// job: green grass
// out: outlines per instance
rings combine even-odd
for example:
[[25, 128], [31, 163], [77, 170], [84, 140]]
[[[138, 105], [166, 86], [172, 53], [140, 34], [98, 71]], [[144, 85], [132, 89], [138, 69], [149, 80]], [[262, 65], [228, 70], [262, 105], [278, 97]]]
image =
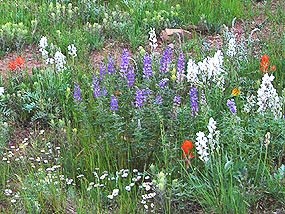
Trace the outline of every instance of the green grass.
[[[33, 0], [12, 2], [3, 0], [0, 9], [0, 29], [10, 24], [7, 32], [0, 31], [0, 51], [1, 59], [5, 58], [7, 53], [22, 54], [27, 44], [37, 48], [42, 35], [47, 37], [49, 57], [53, 58], [57, 50], [66, 56], [66, 69], [59, 72], [53, 64], [32, 70], [32, 74], [28, 74], [26, 69], [18, 68], [15, 72], [7, 71], [0, 80], [0, 86], [6, 90], [0, 97], [0, 212], [5, 213], [64, 213], [74, 211], [78, 213], [146, 213], [151, 210], [155, 213], [187, 213], [192, 212], [215, 213], [261, 213], [261, 207], [268, 212], [285, 211], [284, 186], [285, 179], [284, 164], [285, 136], [284, 129], [285, 121], [281, 115], [275, 116], [272, 105], [264, 114], [258, 112], [258, 103], [254, 104], [250, 112], [244, 111], [251, 93], [256, 96], [264, 75], [260, 70], [260, 57], [265, 54], [270, 55], [270, 66], [276, 65], [273, 84], [280, 99], [281, 107], [280, 113], [284, 114], [285, 106], [284, 74], [285, 64], [285, 33], [279, 30], [284, 20], [284, 3], [278, 1], [279, 7], [272, 11], [270, 0], [264, 5], [257, 5], [250, 1], [231, 0], [151, 1], [66, 1], [56, 6], [55, 1], [37, 1]], [[198, 31], [206, 27], [206, 34], [213, 35], [220, 34], [222, 40], [223, 64], [224, 73], [220, 76], [201, 77], [197, 84], [190, 81], [177, 82], [179, 68], [177, 64], [180, 53], [184, 52], [185, 62], [184, 71], [190, 75], [195, 71], [186, 64], [190, 58], [197, 63], [213, 57], [217, 50], [206, 48], [207, 36]], [[262, 32], [256, 32], [260, 42], [244, 40], [246, 49], [237, 48], [237, 55], [233, 57], [227, 55], [228, 45], [227, 35], [222, 29], [223, 24], [230, 27], [235, 17], [244, 23], [246, 40], [254, 27], [259, 27]], [[172, 60], [167, 68], [168, 72], [163, 73], [161, 63], [168, 41], [160, 41], [159, 34], [164, 28], [192, 29], [195, 24], [197, 32], [193, 31], [191, 39], [178, 40], [175, 34], [170, 41], [174, 45]], [[123, 51], [115, 46], [108, 54], [104, 48], [110, 43], [119, 44], [130, 52], [128, 70], [133, 67], [136, 73], [134, 86], [128, 86], [127, 77], [123, 75], [122, 59], [114, 57]], [[95, 70], [91, 64], [90, 55], [94, 49], [103, 55], [113, 57], [116, 74], [107, 73], [110, 66], [108, 57], [101, 62], [96, 59]], [[209, 161], [205, 162], [199, 152], [197, 133], [206, 135]], [[159, 53], [151, 53], [148, 42], [149, 30], [154, 27], [159, 41]], [[195, 146], [192, 152], [195, 157], [189, 161], [183, 158], [181, 146], [186, 139], [192, 141]], [[152, 57], [153, 76], [149, 79], [144, 78], [144, 57], [146, 52]], [[198, 91], [199, 113], [194, 116], [189, 94], [195, 85]], [[142, 107], [138, 107], [137, 96], [139, 89], [145, 89], [142, 96], [146, 96]], [[237, 114], [232, 114], [227, 104], [230, 98], [236, 103]], [[265, 16], [266, 20], [260, 27], [251, 23], [258, 16]], [[67, 53], [69, 44], [74, 44], [78, 55], [74, 58]], [[111, 98], [116, 98], [120, 106], [117, 112], [110, 108]], [[94, 97], [96, 80], [100, 87], [100, 97]], [[232, 90], [237, 87], [241, 90], [241, 95], [233, 96]], [[181, 95], [181, 104], [172, 103], [176, 95]], [[216, 128], [210, 129], [209, 119], [214, 118]], [[80, 101], [76, 100], [76, 86], [80, 88]], [[160, 86], [164, 78], [168, 78], [167, 88]], [[44, 65], [46, 60], [34, 53]], [[223, 87], [218, 83], [224, 79]], [[212, 149], [211, 142], [217, 143]], [[23, 23], [23, 30], [18, 26]]]

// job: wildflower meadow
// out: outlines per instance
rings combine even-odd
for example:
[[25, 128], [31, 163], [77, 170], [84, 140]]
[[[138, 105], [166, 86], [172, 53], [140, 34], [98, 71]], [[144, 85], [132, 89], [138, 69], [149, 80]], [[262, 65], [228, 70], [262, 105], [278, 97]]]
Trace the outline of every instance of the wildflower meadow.
[[193, 0], [189, 1], [117, 0], [104, 1], [98, 0], [20, 0], [14, 1], [0, 0], [0, 213], [119, 213], [123, 214], [130, 213], [225, 213], [285, 213], [285, 2], [281, 0]]

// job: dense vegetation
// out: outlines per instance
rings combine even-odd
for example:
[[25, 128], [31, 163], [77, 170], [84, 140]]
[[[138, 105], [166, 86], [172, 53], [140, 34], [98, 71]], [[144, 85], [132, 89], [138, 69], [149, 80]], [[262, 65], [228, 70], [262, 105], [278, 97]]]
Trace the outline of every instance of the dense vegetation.
[[[0, 66], [4, 64], [0, 71], [0, 178], [1, 182], [0, 209], [2, 213], [233, 213], [285, 212], [285, 46], [285, 3], [281, 1], [269, 1], [257, 4], [248, 0], [138, 1], [98, 1], [87, 0], [75, 1], [27, 0], [9, 1], [3, 0], [0, 4]], [[33, 56], [28, 59], [25, 54], [28, 48]], [[40, 66], [33, 66], [33, 60], [40, 62]]]

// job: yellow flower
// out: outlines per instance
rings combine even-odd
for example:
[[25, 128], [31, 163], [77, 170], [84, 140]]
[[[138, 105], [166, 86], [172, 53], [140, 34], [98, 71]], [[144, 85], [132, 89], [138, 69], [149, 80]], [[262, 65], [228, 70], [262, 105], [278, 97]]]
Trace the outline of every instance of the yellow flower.
[[176, 76], [176, 70], [174, 67], [173, 70], [171, 72], [171, 80], [174, 81], [175, 81], [177, 77]]
[[239, 88], [234, 88], [232, 91], [232, 95], [234, 96], [238, 96], [242, 93], [241, 92]]

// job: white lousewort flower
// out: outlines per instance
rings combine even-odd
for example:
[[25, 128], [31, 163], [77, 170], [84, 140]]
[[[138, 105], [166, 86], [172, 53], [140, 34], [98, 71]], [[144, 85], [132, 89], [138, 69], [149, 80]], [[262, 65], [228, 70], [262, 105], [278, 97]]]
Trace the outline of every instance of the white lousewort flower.
[[0, 87], [0, 96], [2, 96], [3, 95], [5, 91], [4, 87]]
[[267, 148], [270, 143], [270, 132], [267, 132], [265, 136], [264, 143], [264, 144]]
[[277, 118], [281, 117], [282, 114], [281, 109], [282, 111], [280, 99], [277, 93], [275, 88], [273, 87], [272, 83], [274, 79], [274, 76], [272, 75], [268, 75], [268, 73], [267, 73], [263, 76], [262, 81], [262, 83], [257, 93], [257, 101], [258, 109], [257, 111], [262, 114], [266, 112], [267, 111], [271, 112], [274, 114], [275, 118]]
[[48, 54], [49, 54], [47, 50], [46, 49], [48, 46], [48, 42], [46, 37], [44, 36], [40, 39], [39, 46], [39, 51], [41, 52], [42, 56], [43, 59], [47, 59], [48, 58]]
[[195, 84], [195, 86], [198, 82], [199, 83], [198, 75], [199, 73], [199, 68], [196, 64], [192, 59], [189, 59], [187, 66], [187, 73], [186, 77], [188, 82], [192, 83], [190, 84]]
[[54, 56], [54, 60], [57, 72], [58, 71], [62, 71], [66, 69], [65, 64], [66, 64], [65, 57], [66, 59], [65, 55], [64, 55], [59, 51], [57, 51]]
[[48, 42], [46, 37], [44, 35], [40, 40], [39, 45], [40, 49], [46, 49], [47, 45], [48, 47]]
[[207, 138], [203, 132], [199, 132], [195, 134], [197, 135], [196, 141], [196, 145], [197, 153], [199, 154], [199, 158], [204, 162], [207, 162], [209, 159], [209, 154], [208, 150], [209, 150], [207, 143], [208, 143], [208, 139]]
[[217, 129], [216, 125], [216, 121], [211, 117], [209, 120], [209, 123], [207, 127], [209, 132], [208, 137], [207, 135], [208, 140], [208, 144], [210, 145], [211, 152], [212, 152], [217, 148], [219, 139], [219, 131], [215, 129]]
[[76, 57], [77, 55], [77, 49], [74, 44], [72, 44], [68, 46], [68, 54], [73, 57]]
[[206, 85], [214, 84], [223, 89], [224, 89], [224, 84], [225, 80], [224, 78], [225, 72], [223, 68], [223, 56], [222, 51], [218, 50], [213, 57], [208, 57], [204, 59], [196, 64], [192, 59], [189, 60], [187, 66], [187, 81], [193, 84], [208, 84]]
[[149, 44], [151, 48], [152, 51], [155, 51], [157, 47], [158, 46], [157, 41], [155, 30], [156, 29], [152, 28], [151, 29], [149, 33]]
[[228, 48], [226, 54], [231, 57], [233, 57], [237, 54], [236, 47], [236, 41], [234, 37], [233, 37], [229, 39], [228, 44]]

